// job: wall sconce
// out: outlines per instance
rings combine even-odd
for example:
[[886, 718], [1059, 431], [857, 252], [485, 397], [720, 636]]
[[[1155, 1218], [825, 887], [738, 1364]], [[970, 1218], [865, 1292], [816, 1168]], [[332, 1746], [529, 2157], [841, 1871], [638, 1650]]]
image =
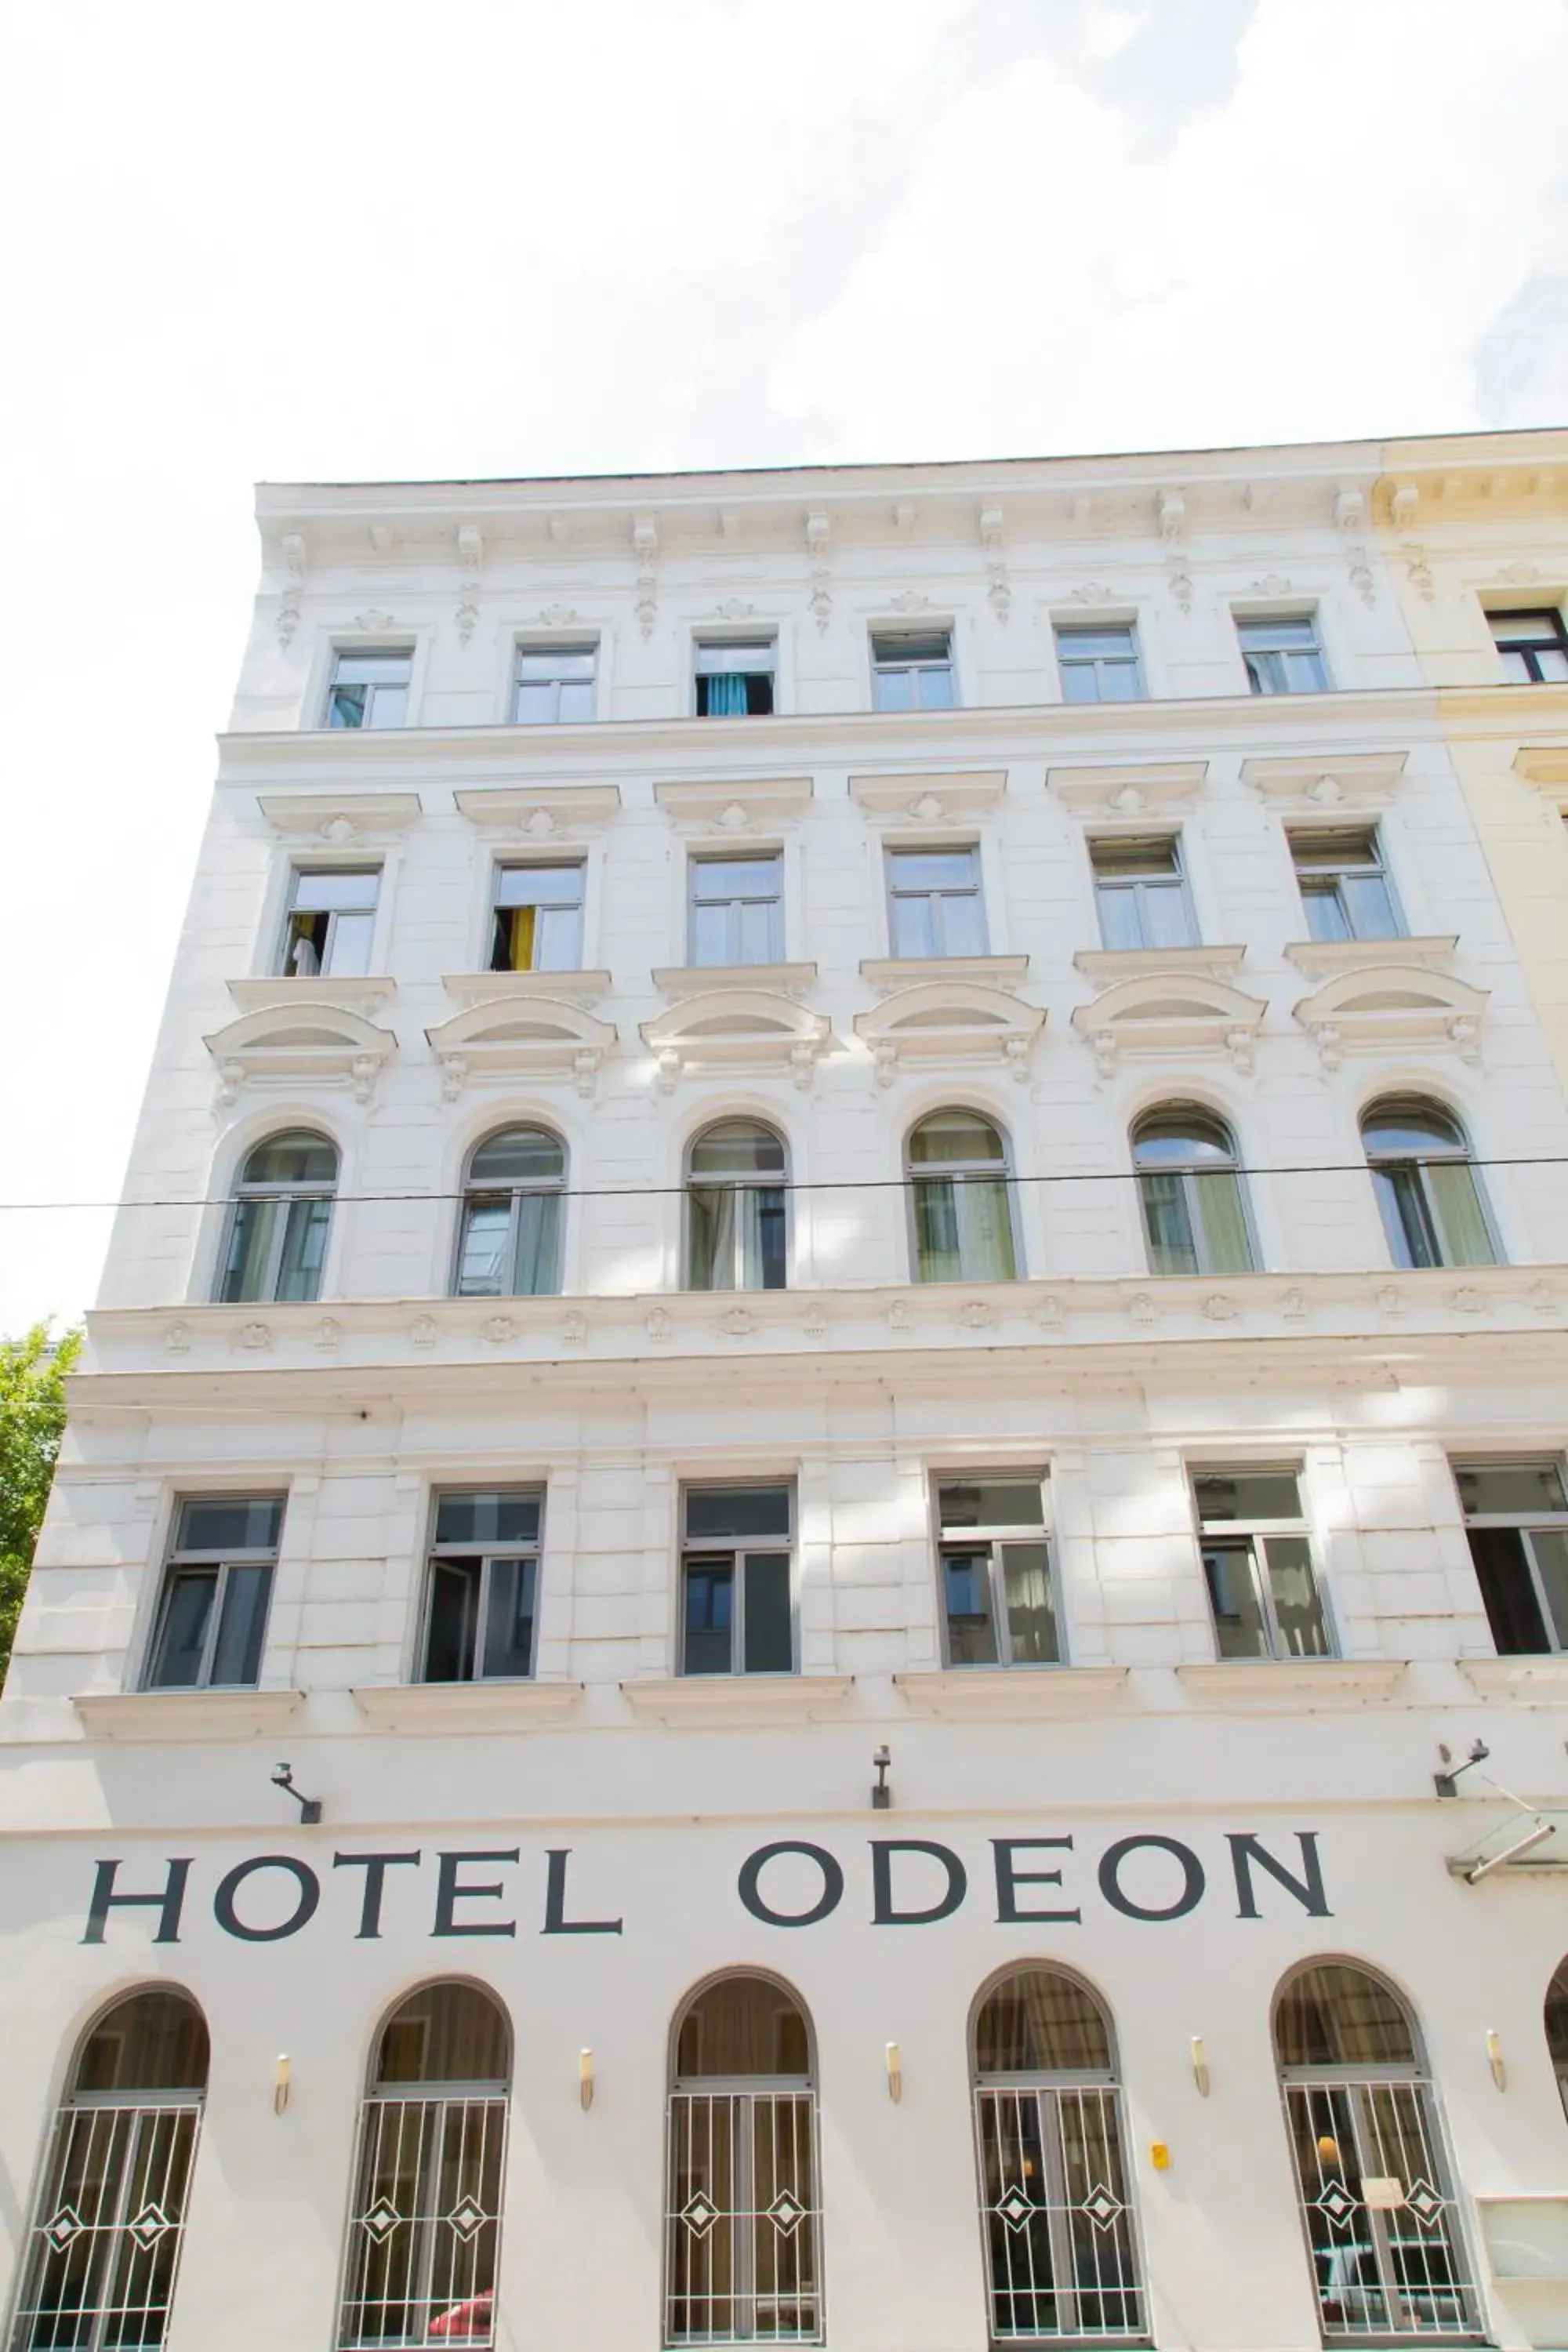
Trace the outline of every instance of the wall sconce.
[[1211, 2094], [1211, 2077], [1204, 2040], [1198, 2036], [1192, 2036], [1190, 2042], [1190, 2054], [1194, 2084], [1200, 2095], [1206, 2097]]
[[591, 2108], [595, 2094], [595, 2062], [592, 2049], [584, 2047], [579, 2053], [579, 2091], [581, 2106], [584, 2112]]
[[275, 2061], [273, 2102], [275, 2114], [281, 2116], [289, 2104], [291, 2083], [291, 2063], [288, 2054], [279, 2054]]
[[902, 2084], [901, 2057], [900, 2044], [895, 2042], [889, 2042], [886, 2046], [886, 2064], [889, 2096], [895, 2105], [901, 2100]]
[[890, 1767], [890, 1750], [885, 1743], [874, 1749], [873, 1765], [877, 1777], [871, 1791], [871, 1806], [877, 1810], [886, 1810], [891, 1807], [891, 1793], [888, 1779]]
[[295, 1786], [290, 1764], [285, 1762], [278, 1765], [271, 1776], [272, 1784], [294, 1799], [300, 1807], [301, 1825], [315, 1825], [321, 1822], [322, 1814], [321, 1801], [306, 1798]]
[[1506, 2065], [1502, 2055], [1500, 2034], [1494, 2030], [1488, 2030], [1485, 2038], [1486, 2051], [1490, 2073], [1495, 2084], [1500, 2092], [1506, 2089], [1507, 2080]]

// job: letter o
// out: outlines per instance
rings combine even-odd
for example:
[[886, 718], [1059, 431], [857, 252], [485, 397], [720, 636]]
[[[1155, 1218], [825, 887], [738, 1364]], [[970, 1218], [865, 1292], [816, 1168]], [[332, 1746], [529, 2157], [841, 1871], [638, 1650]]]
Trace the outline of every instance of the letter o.
[[[276, 1941], [292, 1936], [308, 1924], [317, 1910], [321, 1897], [321, 1885], [315, 1872], [291, 1856], [274, 1854], [257, 1857], [237, 1866], [221, 1880], [214, 1895], [214, 1914], [218, 1925], [226, 1933], [243, 1940], [258, 1942]], [[241, 1886], [254, 1874], [267, 1869], [281, 1869], [293, 1874], [300, 1894], [293, 1916], [278, 1925], [268, 1927], [248, 1927], [237, 1917], [235, 1900]]]
[[[1124, 1916], [1145, 1922], [1163, 1922], [1190, 1915], [1203, 1896], [1205, 1886], [1205, 1872], [1197, 1855], [1183, 1843], [1160, 1834], [1144, 1834], [1121, 1839], [1105, 1851], [1099, 1866], [1099, 1884], [1105, 1899]], [[1184, 1888], [1178, 1900], [1166, 1907], [1151, 1908], [1137, 1904], [1126, 1896], [1120, 1885], [1120, 1870], [1126, 1856], [1139, 1849], [1157, 1849], [1170, 1853], [1177, 1858], [1184, 1874]]]
[[[766, 1924], [781, 1927], [801, 1927], [817, 1923], [836, 1910], [843, 1895], [845, 1881], [842, 1867], [831, 1853], [813, 1843], [784, 1840], [766, 1846], [748, 1856], [740, 1872], [737, 1888], [742, 1904], [752, 1916]], [[784, 1853], [803, 1854], [816, 1864], [823, 1876], [823, 1893], [816, 1906], [799, 1915], [786, 1915], [774, 1911], [763, 1901], [758, 1890], [761, 1871], [773, 1859]]]

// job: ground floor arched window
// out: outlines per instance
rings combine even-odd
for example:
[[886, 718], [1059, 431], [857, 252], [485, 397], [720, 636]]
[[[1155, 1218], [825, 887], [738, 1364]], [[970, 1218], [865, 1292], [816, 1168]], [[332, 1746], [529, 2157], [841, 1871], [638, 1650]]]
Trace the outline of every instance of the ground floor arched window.
[[1568, 1958], [1555, 1970], [1547, 1993], [1544, 2011], [1544, 2021], [1550, 2053], [1564, 2109], [1568, 2114]]
[[1092, 1990], [1067, 1972], [1038, 1966], [1016, 1969], [991, 1989], [976, 2017], [973, 2055], [975, 2120], [982, 2224], [988, 2268], [989, 2331], [993, 2342], [1083, 2340], [1121, 2343], [1144, 2341], [1148, 2326], [1129, 2179], [1124, 2163], [1121, 2095], [1109, 2018]]
[[706, 1987], [686, 2008], [676, 2030], [669, 2107], [666, 2235], [666, 2344], [683, 2346], [754, 2341], [811, 2343], [821, 2341], [824, 2322], [816, 2099], [809, 2021], [795, 1997], [773, 1978], [731, 1974]]
[[201, 2013], [184, 1991], [160, 1988], [142, 1990], [119, 2000], [88, 2032], [56, 2122], [25, 2261], [12, 2346], [17, 2352], [150, 2352], [166, 2340], [207, 2076], [209, 2037]]
[[1342, 1961], [1319, 1961], [1291, 1976], [1279, 1994], [1275, 2011], [1275, 2043], [1323, 2335], [1328, 2342], [1475, 2336], [1482, 2331], [1446, 2152], [1437, 2105], [1412, 2017], [1395, 1990], [1367, 1969]]

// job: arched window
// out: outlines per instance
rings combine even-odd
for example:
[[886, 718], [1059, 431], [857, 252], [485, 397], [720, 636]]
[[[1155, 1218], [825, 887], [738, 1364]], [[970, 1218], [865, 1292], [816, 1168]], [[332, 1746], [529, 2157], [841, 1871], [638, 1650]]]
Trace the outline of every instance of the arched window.
[[82, 2045], [57, 2123], [25, 2260], [13, 2343], [18, 2352], [68, 2347], [75, 2352], [122, 2347], [149, 2352], [165, 2339], [178, 2268], [184, 2225], [207, 2076], [208, 2035], [201, 2012], [183, 1990], [147, 1988], [121, 2000], [98, 2021]]
[[1477, 2335], [1480, 2324], [1445, 2155], [1436, 2098], [1405, 2005], [1388, 1985], [1363, 1968], [1336, 1959], [1310, 1964], [1288, 1980], [1278, 1998], [1274, 2021], [1275, 2046], [1297, 2171], [1300, 2204], [1325, 2339], [1360, 2342], [1372, 2336], [1435, 2338]]
[[348, 2225], [339, 2346], [412, 2347], [461, 2337], [471, 2344], [492, 2343], [508, 2118], [510, 2054], [508, 2021], [492, 1996], [470, 1983], [439, 1982], [423, 1987], [398, 2005], [379, 2033], [362, 2113], [353, 2196]]
[[459, 1297], [518, 1297], [555, 1295], [560, 1289], [561, 1214], [566, 1168], [564, 1149], [557, 1137], [539, 1126], [518, 1126], [490, 1136], [472, 1151], [465, 1176], [455, 1291]]
[[1011, 1280], [1017, 1273], [1008, 1152], [1003, 1136], [991, 1122], [970, 1110], [941, 1109], [922, 1120], [909, 1135], [906, 1172], [911, 1201], [916, 1278], [921, 1282]]
[[1109, 2021], [1095, 1995], [1078, 1979], [1054, 1969], [1030, 1965], [1011, 1972], [987, 1995], [975, 2021], [973, 2058], [981, 2219], [987, 2252], [991, 2341], [1045, 2338], [1138, 2340], [1148, 2332], [1122, 2138], [1121, 2103]]
[[218, 1297], [225, 1303], [312, 1301], [318, 1297], [338, 1171], [338, 1152], [328, 1139], [310, 1130], [294, 1130], [270, 1138], [255, 1148], [245, 1160], [233, 1202]]
[[687, 1154], [686, 1204], [686, 1287], [697, 1290], [765, 1290], [786, 1286], [786, 1152], [781, 1138], [761, 1123], [736, 1118], [713, 1124], [692, 1140]]
[[1565, 2110], [1568, 2113], [1568, 1958], [1558, 1965], [1551, 1982], [1545, 2002], [1544, 2021], [1550, 2053]]
[[665, 2343], [673, 2346], [744, 2341], [820, 2342], [823, 2322], [816, 2108], [809, 2022], [787, 1989], [768, 1977], [743, 1973], [724, 1977], [696, 1996], [681, 2016], [676, 2034], [668, 2126]]
[[1362, 1136], [1392, 1256], [1403, 1267], [1480, 1265], [1497, 1263], [1497, 1254], [1464, 1132], [1454, 1117], [1436, 1104], [1417, 1098], [1389, 1097], [1374, 1104], [1363, 1115]]
[[1152, 1271], [1159, 1276], [1226, 1275], [1253, 1271], [1255, 1260], [1233, 1140], [1224, 1123], [1213, 1114], [1193, 1106], [1174, 1105], [1157, 1109], [1139, 1120], [1132, 1132], [1132, 1146]]

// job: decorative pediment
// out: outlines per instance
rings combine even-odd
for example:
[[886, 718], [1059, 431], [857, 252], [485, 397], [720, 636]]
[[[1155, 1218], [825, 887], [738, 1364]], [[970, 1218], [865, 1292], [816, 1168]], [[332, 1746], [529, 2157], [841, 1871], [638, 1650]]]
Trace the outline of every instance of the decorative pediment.
[[617, 815], [621, 803], [619, 787], [614, 784], [554, 784], [463, 789], [455, 793], [454, 801], [462, 816], [486, 835], [533, 845], [578, 840], [606, 824]]
[[295, 793], [258, 794], [258, 804], [263, 815], [279, 835], [291, 841], [369, 845], [406, 829], [422, 813], [418, 793]]
[[557, 998], [498, 994], [474, 1003], [426, 1031], [427, 1040], [442, 1066], [444, 1098], [454, 1101], [473, 1078], [571, 1076], [581, 1096], [592, 1097], [600, 1064], [617, 1041], [615, 1026], [595, 1018], [580, 1006]]
[[1373, 811], [1386, 804], [1405, 772], [1407, 753], [1397, 751], [1349, 755], [1330, 752], [1306, 757], [1247, 759], [1242, 764], [1242, 780], [1283, 814]]
[[869, 774], [851, 775], [848, 786], [851, 798], [871, 817], [889, 826], [936, 827], [968, 824], [997, 808], [1007, 783], [1007, 771], [1002, 769], [928, 773]]
[[815, 782], [809, 775], [735, 780], [711, 779], [655, 783], [657, 805], [682, 827], [741, 835], [758, 831], [767, 832], [801, 817], [812, 800]]
[[685, 998], [640, 1029], [641, 1037], [657, 1060], [660, 1089], [669, 1093], [683, 1071], [716, 1068], [786, 1068], [803, 1091], [812, 1085], [817, 1063], [832, 1041], [828, 1020], [774, 992], [760, 989], [731, 988]]
[[1336, 1068], [1347, 1053], [1395, 1050], [1410, 1044], [1447, 1043], [1470, 1063], [1479, 1058], [1480, 1024], [1489, 993], [1423, 965], [1393, 961], [1338, 974], [1295, 1006], [1295, 1017], [1312, 1037], [1326, 1067]]
[[396, 1037], [351, 1009], [326, 1000], [305, 995], [283, 1005], [272, 1004], [244, 1014], [204, 1040], [219, 1070], [218, 1103], [231, 1104], [242, 1087], [302, 1083], [352, 1088], [356, 1100], [369, 1101], [381, 1067], [396, 1051]]
[[1047, 769], [1047, 790], [1067, 807], [1078, 814], [1135, 822], [1180, 814], [1191, 807], [1206, 777], [1208, 761], [1106, 763]]
[[1001, 1061], [1020, 1084], [1027, 1079], [1029, 1056], [1045, 1024], [1045, 1013], [1003, 990], [981, 982], [955, 978], [930, 981], [897, 991], [870, 1011], [856, 1016], [854, 1030], [870, 1049], [879, 1085], [889, 1086], [901, 1061]]
[[1225, 1052], [1240, 1072], [1251, 1070], [1256, 1037], [1266, 1009], [1264, 1003], [1217, 979], [1178, 967], [1118, 981], [1073, 1013], [1073, 1026], [1093, 1045], [1101, 1076], [1110, 1076], [1121, 1055], [1173, 1052]]

